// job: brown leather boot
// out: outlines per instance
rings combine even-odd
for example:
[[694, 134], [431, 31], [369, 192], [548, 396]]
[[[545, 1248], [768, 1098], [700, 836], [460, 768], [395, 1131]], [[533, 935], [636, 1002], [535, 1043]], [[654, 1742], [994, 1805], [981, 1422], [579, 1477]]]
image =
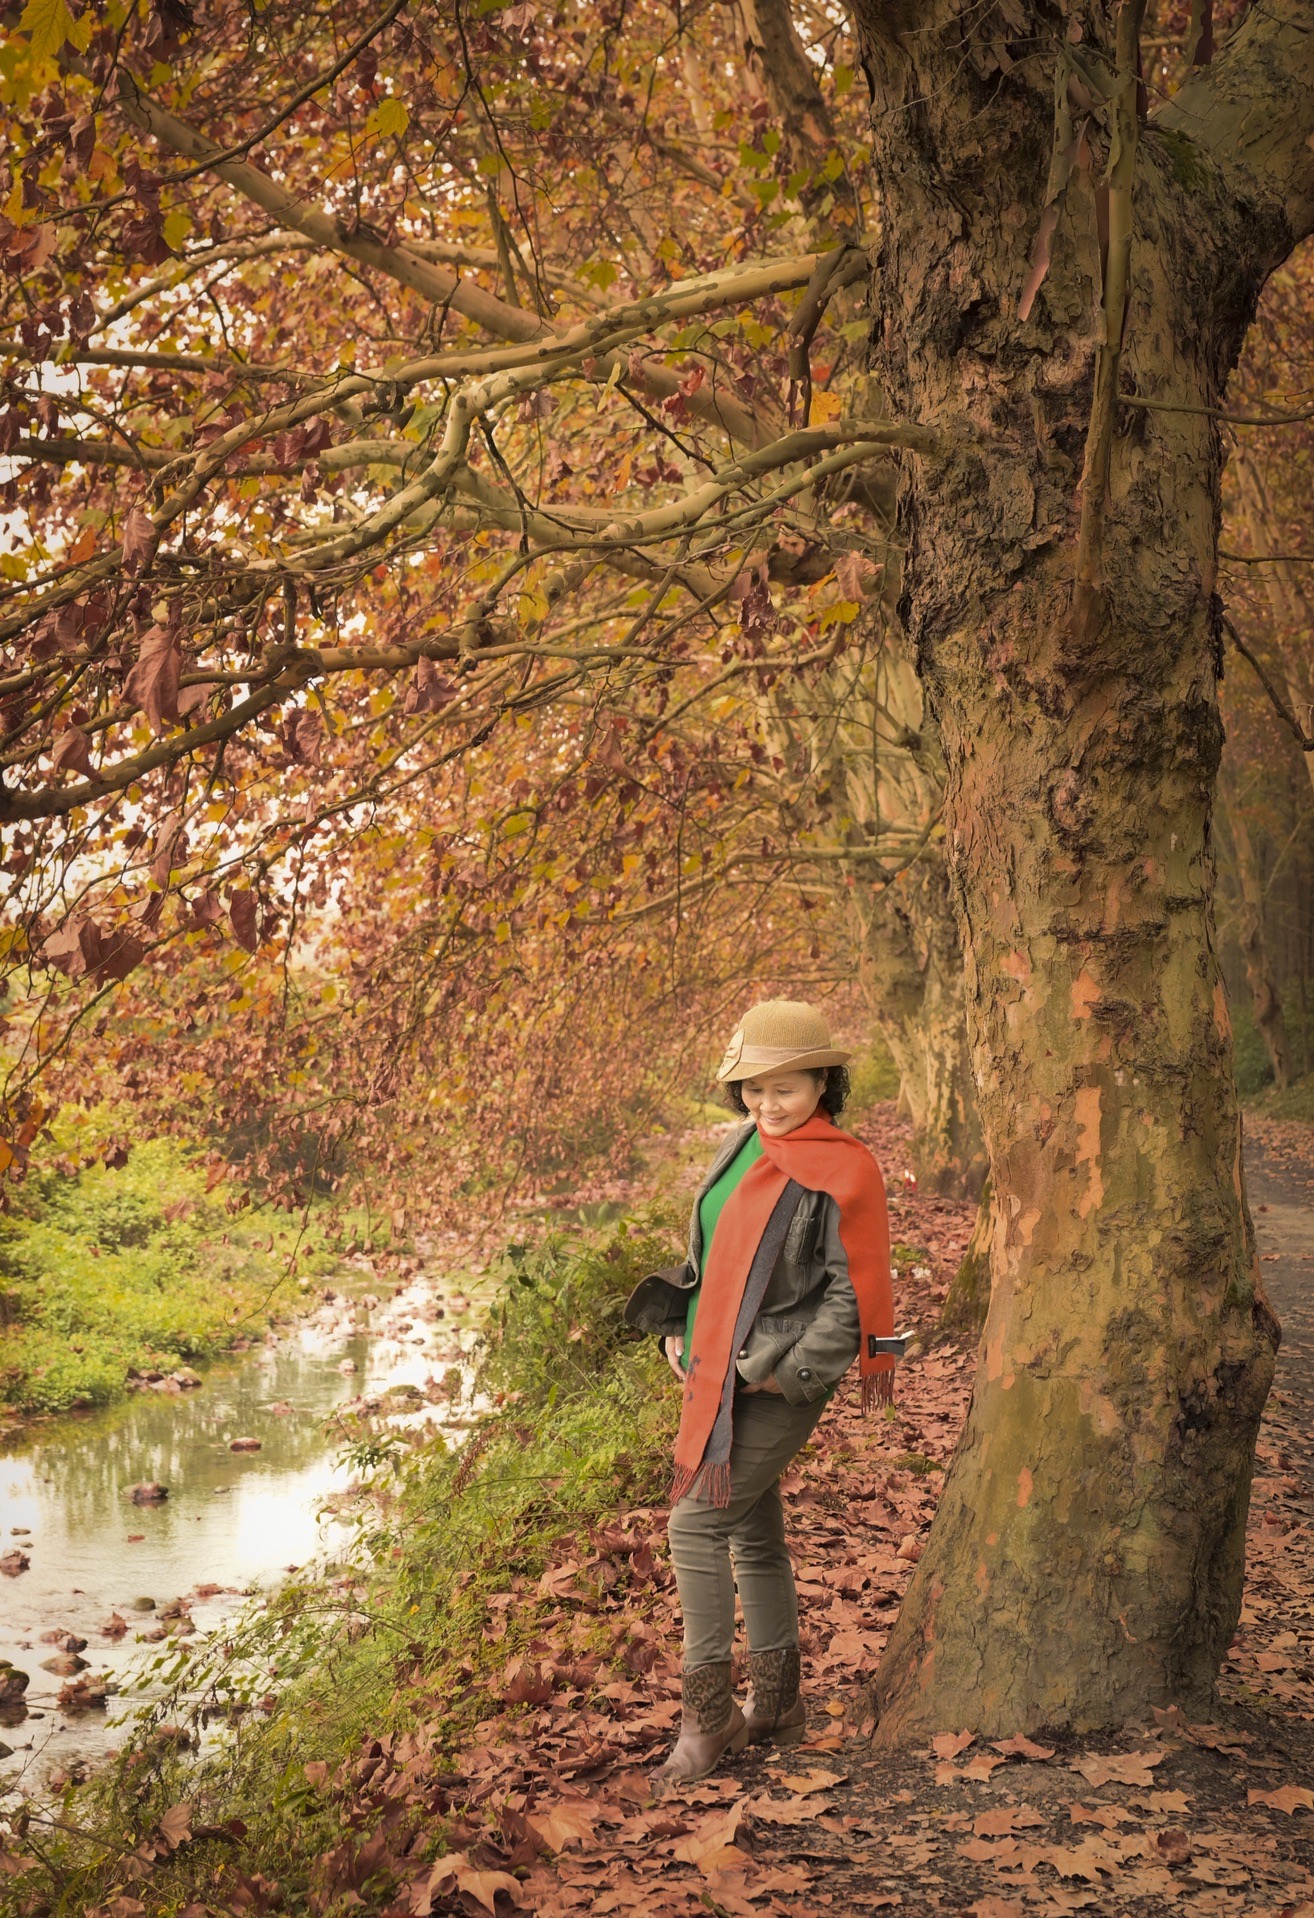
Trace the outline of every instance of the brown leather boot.
[[745, 1705], [745, 1721], [748, 1741], [787, 1745], [801, 1743], [806, 1733], [806, 1711], [800, 1696], [801, 1661], [798, 1646], [790, 1646], [762, 1653], [749, 1653], [750, 1690]]
[[739, 1752], [747, 1741], [747, 1726], [732, 1694], [732, 1666], [729, 1660], [687, 1668], [682, 1677], [682, 1712], [680, 1737], [666, 1763], [652, 1774], [654, 1784], [688, 1783], [710, 1774], [726, 1751]]

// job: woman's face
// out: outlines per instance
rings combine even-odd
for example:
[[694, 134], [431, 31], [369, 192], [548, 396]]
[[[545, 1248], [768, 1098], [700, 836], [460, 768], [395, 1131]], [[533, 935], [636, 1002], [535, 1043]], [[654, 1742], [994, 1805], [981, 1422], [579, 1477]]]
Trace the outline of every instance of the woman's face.
[[740, 1091], [748, 1113], [763, 1134], [775, 1137], [784, 1136], [803, 1124], [813, 1115], [819, 1103], [825, 1077], [808, 1071], [792, 1071], [764, 1075], [740, 1082]]

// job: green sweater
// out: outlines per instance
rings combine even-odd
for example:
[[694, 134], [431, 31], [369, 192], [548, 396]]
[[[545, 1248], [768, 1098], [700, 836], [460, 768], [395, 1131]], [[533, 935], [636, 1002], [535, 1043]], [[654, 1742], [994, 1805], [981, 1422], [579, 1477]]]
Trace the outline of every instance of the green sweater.
[[[717, 1223], [728, 1199], [752, 1164], [764, 1155], [759, 1133], [754, 1129], [736, 1155], [700, 1199], [698, 1212], [701, 1238], [700, 1279], [705, 1271]], [[681, 1363], [686, 1363], [692, 1348], [695, 1321], [700, 1287], [695, 1287], [690, 1295]]]

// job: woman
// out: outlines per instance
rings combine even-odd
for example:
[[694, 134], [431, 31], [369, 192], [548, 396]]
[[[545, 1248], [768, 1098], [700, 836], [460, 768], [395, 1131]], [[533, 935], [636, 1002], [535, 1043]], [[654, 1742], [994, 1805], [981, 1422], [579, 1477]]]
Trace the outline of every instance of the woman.
[[[717, 1153], [694, 1205], [687, 1262], [643, 1280], [626, 1307], [628, 1322], [662, 1337], [669, 1364], [685, 1386], [668, 1531], [684, 1620], [681, 1734], [659, 1778], [682, 1783], [708, 1774], [723, 1754], [752, 1741], [799, 1742], [804, 1735], [796, 1590], [785, 1540], [780, 1478], [809, 1436], [860, 1347], [864, 1405], [889, 1398], [894, 1360], [904, 1341], [894, 1339], [888, 1226], [881, 1170], [867, 1148], [833, 1123], [848, 1093], [847, 1052], [834, 1048], [823, 1014], [803, 1002], [767, 1001], [745, 1014], [717, 1074], [746, 1122]], [[736, 1587], [749, 1641], [750, 1691], [742, 1713], [731, 1692]]]

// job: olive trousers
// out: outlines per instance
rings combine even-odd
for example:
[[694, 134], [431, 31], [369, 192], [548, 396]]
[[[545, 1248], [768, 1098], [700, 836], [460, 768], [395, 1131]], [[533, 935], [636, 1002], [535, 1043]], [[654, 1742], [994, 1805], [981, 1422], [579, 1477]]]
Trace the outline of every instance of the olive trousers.
[[730, 1503], [722, 1509], [690, 1496], [677, 1501], [668, 1518], [668, 1535], [683, 1615], [685, 1668], [729, 1660], [732, 1655], [737, 1587], [750, 1650], [757, 1654], [798, 1644], [797, 1594], [785, 1534], [780, 1478], [812, 1433], [828, 1401], [795, 1407], [776, 1394], [738, 1392], [734, 1400]]

